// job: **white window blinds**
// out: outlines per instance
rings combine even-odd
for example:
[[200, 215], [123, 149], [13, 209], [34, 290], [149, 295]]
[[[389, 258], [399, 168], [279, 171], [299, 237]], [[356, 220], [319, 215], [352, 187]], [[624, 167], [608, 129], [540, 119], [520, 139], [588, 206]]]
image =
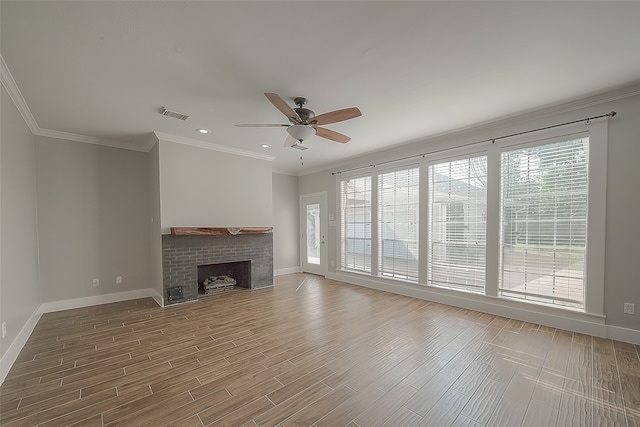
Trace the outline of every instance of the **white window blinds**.
[[499, 287], [501, 295], [525, 300], [579, 308], [584, 308], [584, 281], [587, 222], [588, 168], [589, 137], [503, 152], [501, 156], [502, 173], [501, 182], [501, 263]]
[[428, 281], [433, 285], [480, 292], [484, 292], [485, 274], [487, 182], [487, 156], [481, 156], [439, 163], [429, 166], [429, 260]]
[[366, 272], [371, 272], [371, 202], [372, 198], [371, 183], [371, 176], [365, 176], [340, 181], [341, 203], [341, 268], [351, 270]]
[[379, 275], [384, 276], [409, 280], [414, 282], [418, 282], [419, 192], [419, 167], [383, 173], [378, 176], [379, 227], [378, 238], [380, 243], [379, 260]]

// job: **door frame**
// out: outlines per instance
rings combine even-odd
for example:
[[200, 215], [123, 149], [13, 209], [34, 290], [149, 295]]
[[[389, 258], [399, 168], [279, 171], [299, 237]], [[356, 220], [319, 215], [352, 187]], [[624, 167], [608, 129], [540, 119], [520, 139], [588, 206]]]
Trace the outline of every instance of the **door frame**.
[[[300, 240], [300, 263], [301, 271], [326, 276], [328, 271], [328, 260], [327, 237], [328, 226], [327, 219], [327, 192], [324, 191], [315, 193], [305, 194], [299, 196], [299, 218]], [[305, 206], [311, 201], [311, 203], [319, 201], [320, 207], [320, 230], [321, 234], [320, 257], [320, 264], [315, 268], [310, 269], [306, 261], [306, 213]], [[312, 201], [311, 199], [317, 199]]]

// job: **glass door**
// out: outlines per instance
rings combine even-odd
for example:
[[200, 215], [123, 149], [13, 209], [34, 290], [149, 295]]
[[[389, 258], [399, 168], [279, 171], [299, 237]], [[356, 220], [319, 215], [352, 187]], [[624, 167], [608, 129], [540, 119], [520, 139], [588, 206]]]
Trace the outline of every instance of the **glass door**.
[[326, 193], [318, 193], [320, 194], [306, 195], [301, 196], [301, 213], [300, 221], [301, 235], [301, 253], [302, 267], [303, 271], [324, 276], [327, 270], [326, 265], [327, 252], [326, 243]]

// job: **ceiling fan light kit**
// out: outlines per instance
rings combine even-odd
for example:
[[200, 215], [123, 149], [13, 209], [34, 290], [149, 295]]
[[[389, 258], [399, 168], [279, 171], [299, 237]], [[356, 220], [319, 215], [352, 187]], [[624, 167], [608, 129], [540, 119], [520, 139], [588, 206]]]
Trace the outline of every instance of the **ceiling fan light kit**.
[[303, 150], [308, 148], [299, 145], [305, 140], [314, 135], [340, 143], [347, 143], [351, 138], [338, 132], [325, 128], [319, 127], [319, 125], [330, 124], [351, 119], [361, 116], [361, 112], [357, 107], [353, 107], [329, 112], [316, 116], [313, 111], [304, 107], [307, 103], [307, 99], [303, 97], [297, 97], [293, 99], [298, 108], [293, 108], [277, 94], [273, 93], [264, 93], [268, 100], [281, 112], [289, 119], [290, 124], [236, 124], [237, 127], [287, 127], [287, 132], [289, 135], [285, 141], [284, 146]]
[[316, 134], [316, 130], [309, 125], [295, 124], [287, 128], [287, 133], [292, 137], [298, 141], [301, 142]]

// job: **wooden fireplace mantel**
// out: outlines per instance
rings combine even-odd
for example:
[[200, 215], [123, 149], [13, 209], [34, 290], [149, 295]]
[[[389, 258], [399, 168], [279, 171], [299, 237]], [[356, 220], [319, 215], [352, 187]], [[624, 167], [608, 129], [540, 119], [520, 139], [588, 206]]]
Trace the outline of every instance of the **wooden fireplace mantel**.
[[185, 236], [200, 235], [206, 236], [227, 235], [250, 234], [265, 234], [273, 232], [273, 227], [171, 227], [171, 235]]

